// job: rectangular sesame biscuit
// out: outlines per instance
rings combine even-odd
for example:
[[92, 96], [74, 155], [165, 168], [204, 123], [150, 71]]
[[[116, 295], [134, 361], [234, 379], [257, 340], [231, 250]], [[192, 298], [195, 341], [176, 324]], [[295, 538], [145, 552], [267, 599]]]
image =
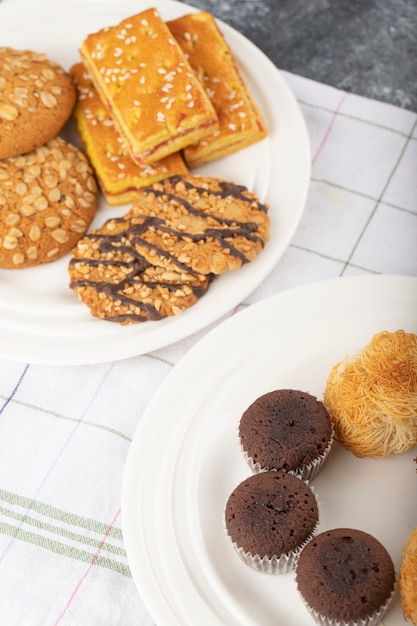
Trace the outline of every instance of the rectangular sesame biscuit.
[[172, 175], [186, 175], [188, 171], [180, 152], [168, 156], [161, 160], [151, 164], [138, 164], [134, 162], [124, 140], [116, 128], [113, 120], [106, 107], [102, 102], [89, 74], [81, 62], [71, 66], [70, 72], [76, 85], [78, 94], [74, 115], [78, 132], [86, 152], [94, 168], [100, 186], [108, 204], [113, 206], [134, 202], [141, 187], [146, 186]]
[[184, 156], [188, 167], [195, 168], [207, 162], [235, 152], [266, 137], [268, 133], [263, 117], [240, 71], [231, 49], [219, 28], [215, 19], [210, 13], [202, 11], [188, 14], [166, 23], [181, 47], [194, 71], [208, 94], [219, 119], [219, 129], [184, 149]]
[[103, 101], [107, 106], [120, 133], [125, 139], [134, 160], [141, 163], [150, 163], [178, 151], [188, 144], [197, 141], [218, 127], [217, 115], [205, 91], [193, 72], [180, 47], [155, 8], [150, 8], [121, 21], [118, 25], [107, 27], [87, 36], [80, 49], [82, 59]]

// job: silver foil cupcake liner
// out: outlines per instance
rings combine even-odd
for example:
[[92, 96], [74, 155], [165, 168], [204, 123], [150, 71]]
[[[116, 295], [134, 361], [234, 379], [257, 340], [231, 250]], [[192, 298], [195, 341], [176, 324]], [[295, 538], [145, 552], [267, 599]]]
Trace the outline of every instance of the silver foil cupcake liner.
[[311, 616], [319, 626], [378, 626], [381, 622], [392, 600], [395, 591], [395, 587], [390, 596], [385, 603], [381, 606], [379, 610], [364, 618], [357, 620], [340, 620], [327, 617], [321, 614], [306, 603], [302, 597], [302, 599], [307, 609]]
[[328, 456], [334, 441], [334, 430], [332, 425], [332, 432], [327, 446], [323, 452], [309, 463], [292, 469], [288, 470], [266, 466], [261, 466], [260, 462], [255, 462], [253, 458], [246, 452], [241, 442], [240, 445], [243, 455], [249, 467], [254, 473], [258, 473], [268, 471], [280, 471], [297, 476], [308, 483], [316, 477], [322, 468]]
[[272, 557], [256, 555], [252, 555], [249, 551], [247, 552], [236, 544], [236, 542], [232, 542], [232, 545], [235, 550], [244, 563], [256, 571], [269, 574], [284, 574], [294, 571], [300, 554], [303, 549], [307, 544], [316, 535], [316, 528], [310, 537], [303, 542], [299, 547], [294, 550], [280, 556], [274, 555]]

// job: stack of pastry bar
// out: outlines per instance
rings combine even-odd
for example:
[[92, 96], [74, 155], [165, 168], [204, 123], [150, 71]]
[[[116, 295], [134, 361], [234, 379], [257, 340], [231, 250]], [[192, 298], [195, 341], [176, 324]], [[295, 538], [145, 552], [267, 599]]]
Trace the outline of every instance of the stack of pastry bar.
[[87, 153], [96, 171], [98, 180], [108, 203], [112, 205], [123, 204], [134, 200], [137, 189], [175, 174], [186, 175], [190, 169], [233, 152], [266, 136], [267, 132], [260, 113], [238, 69], [230, 49], [211, 14], [204, 12], [192, 13], [165, 23], [154, 7], [126, 19], [117, 25], [108, 27], [87, 36], [80, 49], [82, 61], [70, 68], [78, 88], [78, 100], [75, 112], [78, 131]]

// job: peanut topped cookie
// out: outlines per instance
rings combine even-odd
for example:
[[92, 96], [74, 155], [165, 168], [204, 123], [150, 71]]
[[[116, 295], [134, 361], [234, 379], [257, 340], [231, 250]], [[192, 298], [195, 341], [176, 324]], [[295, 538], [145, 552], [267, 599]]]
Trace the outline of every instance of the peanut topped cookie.
[[0, 159], [17, 156], [29, 152], [50, 140], [61, 130], [71, 113], [76, 101], [76, 89], [71, 77], [62, 67], [44, 54], [28, 50], [21, 51], [6, 47], [0, 47]]
[[89, 161], [75, 146], [57, 137], [31, 152], [21, 156], [6, 159], [0, 162], [0, 268], [11, 269], [19, 269], [51, 262], [61, 257], [71, 250], [85, 233], [95, 214], [97, 206], [97, 187]]
[[205, 293], [209, 285], [210, 277], [181, 271], [169, 271], [164, 268], [152, 265], [136, 252], [130, 243], [129, 232], [132, 221], [125, 217], [109, 219], [101, 227], [90, 232], [74, 248], [69, 266], [70, 286], [78, 296], [81, 302], [87, 305], [92, 315], [96, 317], [121, 324], [137, 323], [177, 315], [197, 302]]
[[135, 204], [127, 215], [131, 218], [132, 226], [128, 233], [135, 250], [151, 263], [168, 269], [209, 274], [217, 274], [236, 269], [253, 260], [263, 249], [269, 237], [269, 224], [268, 207], [260, 202], [256, 195], [243, 186], [215, 178], [199, 176], [174, 176], [148, 187], [143, 188]]

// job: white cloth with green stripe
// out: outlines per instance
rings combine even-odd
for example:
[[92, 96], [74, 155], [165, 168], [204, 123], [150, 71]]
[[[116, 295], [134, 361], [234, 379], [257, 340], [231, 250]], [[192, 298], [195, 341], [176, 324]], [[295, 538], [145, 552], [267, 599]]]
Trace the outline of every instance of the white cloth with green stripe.
[[[151, 396], [186, 351], [209, 329], [157, 352], [119, 362], [77, 367], [53, 367], [0, 361], [0, 624], [7, 626], [88, 625], [152, 626], [153, 622], [130, 575], [121, 532], [120, 499], [124, 465], [133, 433]], [[417, 275], [417, 141], [417, 114], [350, 94], [284, 72], [300, 104], [306, 119], [312, 150], [312, 178], [306, 209], [299, 227], [281, 262], [241, 306], [246, 306], [287, 288], [344, 275], [389, 273]]]

